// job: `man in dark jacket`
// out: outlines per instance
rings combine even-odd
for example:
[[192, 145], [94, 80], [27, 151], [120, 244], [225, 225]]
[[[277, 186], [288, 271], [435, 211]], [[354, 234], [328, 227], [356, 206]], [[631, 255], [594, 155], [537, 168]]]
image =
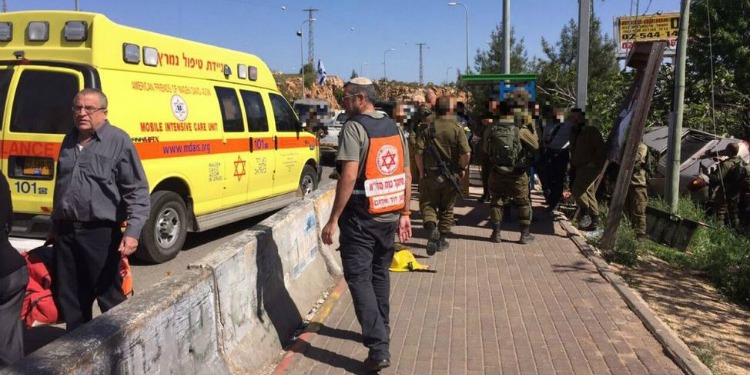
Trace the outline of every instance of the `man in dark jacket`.
[[12, 217], [13, 211], [9, 185], [4, 175], [0, 171], [0, 368], [11, 364], [24, 357], [23, 328], [20, 316], [25, 292], [29, 277], [25, 261], [18, 251], [12, 247], [9, 241], [8, 234], [12, 225]]

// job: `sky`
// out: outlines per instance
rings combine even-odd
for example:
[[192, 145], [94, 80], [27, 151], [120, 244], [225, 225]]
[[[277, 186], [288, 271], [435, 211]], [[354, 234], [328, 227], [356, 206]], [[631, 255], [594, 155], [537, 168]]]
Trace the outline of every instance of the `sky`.
[[[419, 43], [425, 43], [422, 48], [423, 83], [442, 83], [455, 77], [457, 69], [466, 70], [466, 30], [468, 26], [469, 64], [472, 68], [477, 49], [486, 50], [491, 33], [502, 20], [502, 0], [462, 0], [458, 6], [448, 6], [448, 0], [206, 0], [77, 0], [79, 10], [104, 14], [117, 23], [254, 54], [263, 59], [273, 71], [298, 73], [301, 61], [300, 45], [302, 41], [305, 63], [308, 57], [308, 13], [304, 9], [318, 9], [314, 14], [314, 61], [321, 59], [329, 75], [337, 75], [346, 81], [354, 70], [364, 76], [379, 80], [385, 73], [388, 79], [410, 82], [419, 82]], [[564, 25], [571, 19], [578, 20], [578, 0], [510, 0], [510, 21], [518, 38], [522, 38], [529, 56], [543, 58], [541, 39], [556, 42]], [[591, 0], [596, 14], [602, 21], [603, 31], [613, 37], [613, 17], [679, 11], [681, 0]], [[76, 0], [4, 0], [8, 11], [37, 10], [75, 10]], [[303, 32], [303, 39], [296, 34], [301, 28]]]

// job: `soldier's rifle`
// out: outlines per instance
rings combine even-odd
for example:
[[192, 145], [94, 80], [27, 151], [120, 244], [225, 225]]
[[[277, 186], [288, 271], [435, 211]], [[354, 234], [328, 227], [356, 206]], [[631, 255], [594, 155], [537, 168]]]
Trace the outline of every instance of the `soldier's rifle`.
[[[434, 138], [434, 125], [430, 125], [430, 129], [427, 137], [427, 149], [436, 161], [441, 178], [450, 182], [451, 185], [458, 195], [458, 199], [463, 199], [462, 190], [456, 175], [451, 170], [448, 164], [441, 156], [436, 146]], [[442, 182], [439, 178], [437, 182]]]

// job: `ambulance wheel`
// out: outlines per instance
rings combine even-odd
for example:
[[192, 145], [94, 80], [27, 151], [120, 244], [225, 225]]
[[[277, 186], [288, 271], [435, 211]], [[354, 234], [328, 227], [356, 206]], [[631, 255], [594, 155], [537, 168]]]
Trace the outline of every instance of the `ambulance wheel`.
[[162, 263], [175, 258], [182, 248], [187, 237], [187, 211], [184, 201], [178, 194], [168, 191], [158, 191], [151, 194], [151, 212], [142, 232], [142, 242], [136, 253], [137, 258], [147, 262], [156, 263]]
[[305, 165], [302, 172], [299, 185], [302, 192], [304, 196], [308, 195], [317, 188], [318, 183], [317, 179], [317, 175], [313, 167], [309, 165]]

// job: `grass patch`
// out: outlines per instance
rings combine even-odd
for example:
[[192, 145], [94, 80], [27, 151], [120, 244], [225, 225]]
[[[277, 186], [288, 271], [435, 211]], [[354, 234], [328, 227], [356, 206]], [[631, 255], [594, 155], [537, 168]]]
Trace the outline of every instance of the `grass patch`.
[[[701, 272], [726, 296], [733, 301], [745, 306], [750, 306], [750, 237], [729, 228], [710, 228], [700, 227], [694, 232], [686, 252], [681, 251], [649, 241], [639, 242], [628, 220], [624, 215], [616, 235], [614, 249], [601, 253], [608, 262], [613, 262], [627, 266], [633, 266], [640, 255], [649, 254], [658, 257], [675, 267]], [[713, 220], [705, 215], [703, 207], [686, 197], [682, 197], [678, 204], [677, 215], [699, 222], [713, 224]], [[668, 204], [660, 199], [652, 199], [648, 202], [650, 206], [663, 210], [668, 211]], [[595, 237], [588, 240], [597, 247], [601, 238]], [[606, 209], [601, 216], [606, 217]]]

